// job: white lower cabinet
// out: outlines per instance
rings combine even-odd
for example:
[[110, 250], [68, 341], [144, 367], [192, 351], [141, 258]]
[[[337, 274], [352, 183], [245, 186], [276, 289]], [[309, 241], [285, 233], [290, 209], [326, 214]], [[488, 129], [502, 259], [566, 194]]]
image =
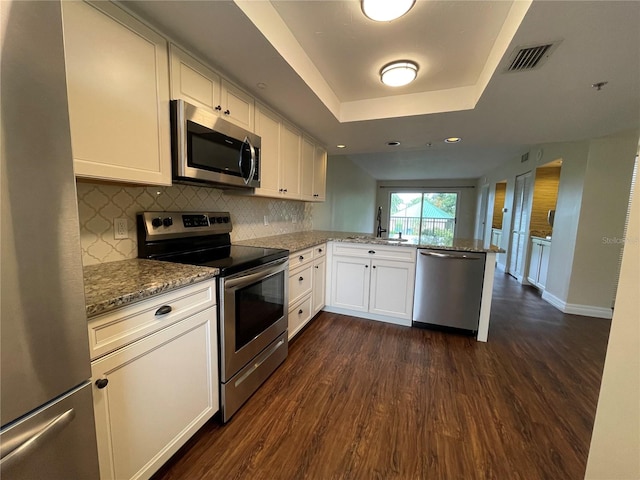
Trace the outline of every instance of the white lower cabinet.
[[289, 257], [289, 285], [288, 338], [293, 338], [325, 305], [326, 243], [308, 249], [292, 252]]
[[317, 314], [325, 305], [325, 300], [326, 296], [325, 292], [326, 276], [326, 256], [322, 253], [320, 257], [316, 257], [313, 261], [312, 298], [312, 311], [313, 315]]
[[411, 325], [415, 275], [415, 248], [344, 244], [335, 243], [333, 247], [330, 271], [328, 310], [338, 313], [351, 313], [368, 318], [406, 325]]
[[529, 267], [527, 279], [530, 283], [539, 289], [544, 291], [546, 284], [546, 280], [549, 262], [551, 242], [549, 240], [532, 237], [531, 240], [531, 251]]
[[[148, 478], [186, 442], [219, 408], [216, 323], [215, 304], [201, 310], [92, 361], [93, 394], [101, 479], [123, 480]], [[122, 320], [123, 325], [130, 325], [133, 330], [139, 329], [136, 320], [163, 307], [175, 305], [177, 311], [182, 307], [173, 300], [182, 300], [192, 294], [201, 295], [202, 285], [199, 284], [162, 295], [161, 300], [154, 305], [147, 301], [147, 306], [141, 309], [136, 305], [120, 309], [89, 324], [90, 335], [98, 326]], [[213, 300], [215, 290], [213, 282], [208, 282], [210, 287]], [[170, 321], [172, 312], [159, 313]]]

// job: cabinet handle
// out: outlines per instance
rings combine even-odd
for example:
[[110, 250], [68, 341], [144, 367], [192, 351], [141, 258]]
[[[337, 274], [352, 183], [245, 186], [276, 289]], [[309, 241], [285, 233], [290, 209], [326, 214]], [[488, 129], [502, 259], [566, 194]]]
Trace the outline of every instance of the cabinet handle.
[[368, 253], [370, 254], [374, 254], [377, 253], [373, 250], [369, 250]]
[[305, 280], [304, 279], [301, 275], [298, 280], [301, 281]]
[[298, 312], [299, 315], [303, 314], [303, 310], [301, 308]]
[[285, 193], [287, 193], [288, 190], [286, 189], [281, 190]]
[[220, 111], [222, 110], [222, 107], [219, 105], [215, 107], [215, 110]]
[[155, 316], [158, 316], [167, 314], [171, 312], [172, 311], [172, 307], [168, 305], [165, 305], [161, 307], [155, 312]]
[[228, 109], [224, 111], [225, 116], [226, 115], [230, 115], [230, 109], [229, 111]]
[[102, 378], [95, 381], [95, 386], [96, 384], [97, 388], [102, 389], [106, 387], [109, 381], [109, 380], [105, 378]]
[[304, 260], [304, 256], [300, 255], [299, 258], [300, 261], [303, 261]]

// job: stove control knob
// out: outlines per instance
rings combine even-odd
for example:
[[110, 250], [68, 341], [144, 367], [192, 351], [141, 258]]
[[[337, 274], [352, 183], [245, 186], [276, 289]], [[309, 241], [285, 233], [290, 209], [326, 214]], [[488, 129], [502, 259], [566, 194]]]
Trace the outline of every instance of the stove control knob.
[[172, 217], [165, 217], [162, 222], [165, 227], [169, 227], [174, 224], [173, 223]]
[[224, 220], [223, 217], [217, 217], [216, 219], [217, 223], [223, 223]]
[[152, 219], [151, 223], [154, 228], [157, 228], [163, 225], [163, 221], [161, 217], [157, 217]]
[[223, 217], [223, 222], [225, 223], [229, 223], [230, 221], [230, 217]]
[[215, 224], [216, 222], [216, 218], [214, 217], [209, 217], [209, 221], [211, 225]]

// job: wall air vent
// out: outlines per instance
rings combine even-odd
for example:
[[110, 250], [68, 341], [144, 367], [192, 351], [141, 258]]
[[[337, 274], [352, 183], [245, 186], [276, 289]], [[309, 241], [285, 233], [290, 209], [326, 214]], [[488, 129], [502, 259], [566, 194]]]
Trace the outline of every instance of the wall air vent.
[[531, 70], [540, 66], [545, 62], [556, 47], [559, 42], [558, 42], [541, 45], [524, 47], [518, 47], [511, 56], [506, 72], [515, 72]]

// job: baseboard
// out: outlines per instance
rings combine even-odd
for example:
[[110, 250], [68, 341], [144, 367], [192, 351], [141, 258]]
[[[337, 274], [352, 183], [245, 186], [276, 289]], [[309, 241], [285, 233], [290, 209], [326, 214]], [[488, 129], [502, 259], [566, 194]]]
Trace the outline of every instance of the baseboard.
[[542, 295], [542, 299], [546, 301], [564, 313], [585, 316], [608, 319], [611, 319], [613, 312], [611, 308], [600, 307], [588, 305], [572, 304], [567, 303], [545, 290]]
[[352, 316], [361, 318], [399, 325], [411, 327], [412, 321], [409, 319], [403, 319], [374, 314], [366, 312], [354, 311], [338, 307], [329, 306], [325, 306], [323, 310], [330, 313], [334, 313]]

